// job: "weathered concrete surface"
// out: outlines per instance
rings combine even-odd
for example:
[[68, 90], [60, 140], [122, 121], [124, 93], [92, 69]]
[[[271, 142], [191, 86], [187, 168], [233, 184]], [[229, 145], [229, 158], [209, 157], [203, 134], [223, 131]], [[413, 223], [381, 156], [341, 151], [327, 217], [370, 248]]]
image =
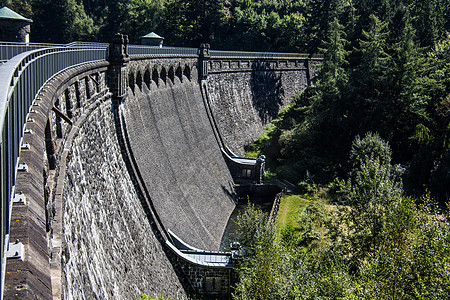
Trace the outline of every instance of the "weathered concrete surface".
[[70, 149], [65, 177], [63, 212], [63, 242], [61, 255], [63, 276], [62, 299], [137, 299], [142, 291], [153, 296], [162, 295], [176, 297], [185, 295], [181, 284], [161, 245], [154, 234], [136, 193], [123, 161], [116, 137], [111, 101], [107, 99], [86, 116], [86, 121], [80, 124], [71, 145], [65, 145]]
[[129, 88], [127, 97], [122, 108], [132, 152], [156, 210], [166, 229], [170, 229], [187, 243], [201, 249], [210, 250], [218, 250], [223, 232], [235, 205], [232, 179], [216, 141], [206, 112], [198, 82], [193, 79], [189, 81], [184, 75], [182, 83], [176, 76], [173, 83], [168, 77], [165, 83], [159, 78], [158, 87], [153, 80], [150, 84], [150, 90], [144, 83], [142, 92], [136, 84], [133, 91]]
[[296, 92], [306, 87], [308, 83], [306, 70], [286, 70], [280, 71], [270, 70], [259, 70], [257, 65], [254, 70], [245, 72], [222, 73], [210, 74], [208, 77], [208, 93], [212, 111], [218, 124], [226, 144], [236, 155], [244, 155], [244, 148], [251, 143], [261, 134], [268, 123], [277, 116], [280, 111], [291, 101]]

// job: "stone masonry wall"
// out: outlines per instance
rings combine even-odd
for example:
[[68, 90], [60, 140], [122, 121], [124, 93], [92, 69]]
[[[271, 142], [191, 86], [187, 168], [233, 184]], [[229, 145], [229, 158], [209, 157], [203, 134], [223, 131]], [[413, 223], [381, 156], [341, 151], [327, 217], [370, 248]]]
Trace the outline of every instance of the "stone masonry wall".
[[242, 156], [245, 152], [245, 147], [254, 141], [263, 131], [265, 127], [292, 99], [296, 92], [304, 89], [308, 84], [310, 72], [306, 59], [275, 61], [232, 61], [222, 61], [212, 59], [209, 66], [210, 70], [207, 80], [208, 98], [216, 121], [227, 146], [236, 154]]
[[64, 299], [137, 299], [142, 292], [155, 296], [160, 295], [171, 296], [175, 298], [184, 295], [183, 289], [161, 245], [156, 238], [148, 221], [130, 179], [120, 153], [115, 132], [111, 100], [100, 103], [87, 115], [85, 121], [80, 126], [70, 148], [64, 189], [63, 222], [62, 268], [64, 281], [62, 294]]

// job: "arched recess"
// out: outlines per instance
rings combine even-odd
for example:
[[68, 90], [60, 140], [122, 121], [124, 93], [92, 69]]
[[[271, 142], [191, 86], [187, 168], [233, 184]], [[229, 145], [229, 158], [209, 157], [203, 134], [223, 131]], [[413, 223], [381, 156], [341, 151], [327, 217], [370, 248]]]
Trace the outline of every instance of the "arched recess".
[[185, 65], [185, 67], [183, 71], [183, 75], [190, 81], [191, 81], [191, 70], [189, 66], [187, 65]]
[[128, 82], [129, 86], [131, 89], [134, 94], [135, 89], [134, 91], [135, 85], [135, 77], [133, 72], [130, 72], [129, 75]]
[[89, 76], [86, 76], [85, 79], [85, 85], [86, 99], [89, 99], [91, 96], [90, 85], [90, 81]]
[[147, 69], [144, 74], [144, 82], [149, 89], [150, 89], [150, 85], [151, 81], [150, 71]]
[[154, 82], [158, 87], [159, 85], [159, 75], [157, 69], [155, 69], [157, 68], [153, 69], [152, 76], [152, 81], [154, 81]]
[[81, 108], [81, 97], [79, 83], [77, 80], [75, 83], [75, 89], [76, 103], [76, 107], [77, 109]]
[[175, 77], [174, 73], [174, 69], [172, 65], [169, 69], [168, 75], [169, 79], [173, 82], [171, 83], [174, 83], [174, 75]]
[[[55, 117], [56, 132], [57, 138], [62, 138], [63, 136], [63, 131], [62, 124], [61, 120], [62, 121], [60, 116], [54, 112], [53, 113]], [[59, 109], [60, 109], [60, 105], [59, 100], [58, 98], [55, 102], [54, 106]]]
[[93, 78], [95, 79], [94, 83], [95, 85], [95, 89], [96, 93], [99, 93], [100, 91], [100, 75], [97, 71], [97, 73], [93, 74]]
[[138, 71], [136, 78], [136, 83], [140, 90], [142, 91], [142, 76], [140, 71]]
[[66, 88], [64, 92], [64, 97], [66, 104], [66, 113], [69, 118], [71, 118], [73, 117], [72, 108], [71, 96], [69, 88]]
[[49, 119], [46, 124], [45, 131], [45, 145], [46, 153], [49, 169], [52, 170], [56, 169], [56, 159], [55, 154], [53, 141], [51, 131], [51, 127]]
[[180, 66], [178, 66], [176, 70], [176, 76], [179, 78], [182, 83], [183, 81], [183, 77], [182, 79], [183, 75], [182, 70]]
[[160, 77], [164, 83], [166, 83], [167, 77], [167, 72], [165, 68], [162, 68], [160, 75]]

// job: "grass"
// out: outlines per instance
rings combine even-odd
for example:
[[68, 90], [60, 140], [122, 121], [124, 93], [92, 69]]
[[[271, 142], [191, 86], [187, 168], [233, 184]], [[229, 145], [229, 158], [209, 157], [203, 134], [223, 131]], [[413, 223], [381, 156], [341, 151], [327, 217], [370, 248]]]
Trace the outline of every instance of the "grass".
[[299, 214], [303, 211], [311, 200], [306, 197], [307, 196], [302, 195], [286, 194], [281, 198], [280, 207], [277, 216], [277, 225], [280, 230], [285, 227], [290, 226], [294, 228], [299, 228], [298, 219]]
[[[333, 219], [338, 218], [339, 210], [337, 206], [328, 204], [326, 199], [321, 196], [317, 195], [312, 196], [307, 194], [302, 195], [294, 194], [287, 194], [282, 197], [279, 210], [277, 216], [277, 237], [285, 241], [289, 240], [295, 244], [297, 243], [304, 250], [329, 242], [327, 236], [327, 229], [324, 223], [329, 217]], [[311, 211], [305, 216], [303, 211], [310, 205], [319, 208], [318, 215], [309, 215]], [[301, 224], [298, 222], [307, 222]], [[312, 237], [312, 241], [308, 239]]]

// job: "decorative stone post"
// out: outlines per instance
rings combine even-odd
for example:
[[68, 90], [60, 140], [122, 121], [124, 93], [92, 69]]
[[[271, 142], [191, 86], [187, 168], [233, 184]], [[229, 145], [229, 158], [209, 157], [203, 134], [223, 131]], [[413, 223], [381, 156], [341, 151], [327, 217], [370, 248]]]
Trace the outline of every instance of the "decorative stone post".
[[313, 71], [312, 73], [311, 59], [311, 55], [308, 55], [308, 58], [306, 59], [307, 75], [307, 85], [310, 86], [311, 86], [312, 82], [312, 77]]
[[199, 66], [200, 74], [199, 78], [200, 80], [204, 80], [207, 78], [208, 74], [208, 63], [210, 58], [210, 54], [209, 49], [210, 51], [210, 46], [211, 45], [202, 43], [200, 46], [199, 53]]
[[116, 34], [112, 43], [110, 43], [109, 50], [108, 61], [110, 62], [110, 66], [108, 68], [108, 76], [109, 88], [113, 95], [113, 101], [117, 104], [122, 102], [126, 95], [127, 79], [127, 65], [130, 59], [128, 53], [127, 49], [128, 43], [128, 35]]
[[256, 161], [256, 171], [255, 178], [258, 184], [262, 183], [264, 179], [265, 165], [265, 155], [260, 155]]

